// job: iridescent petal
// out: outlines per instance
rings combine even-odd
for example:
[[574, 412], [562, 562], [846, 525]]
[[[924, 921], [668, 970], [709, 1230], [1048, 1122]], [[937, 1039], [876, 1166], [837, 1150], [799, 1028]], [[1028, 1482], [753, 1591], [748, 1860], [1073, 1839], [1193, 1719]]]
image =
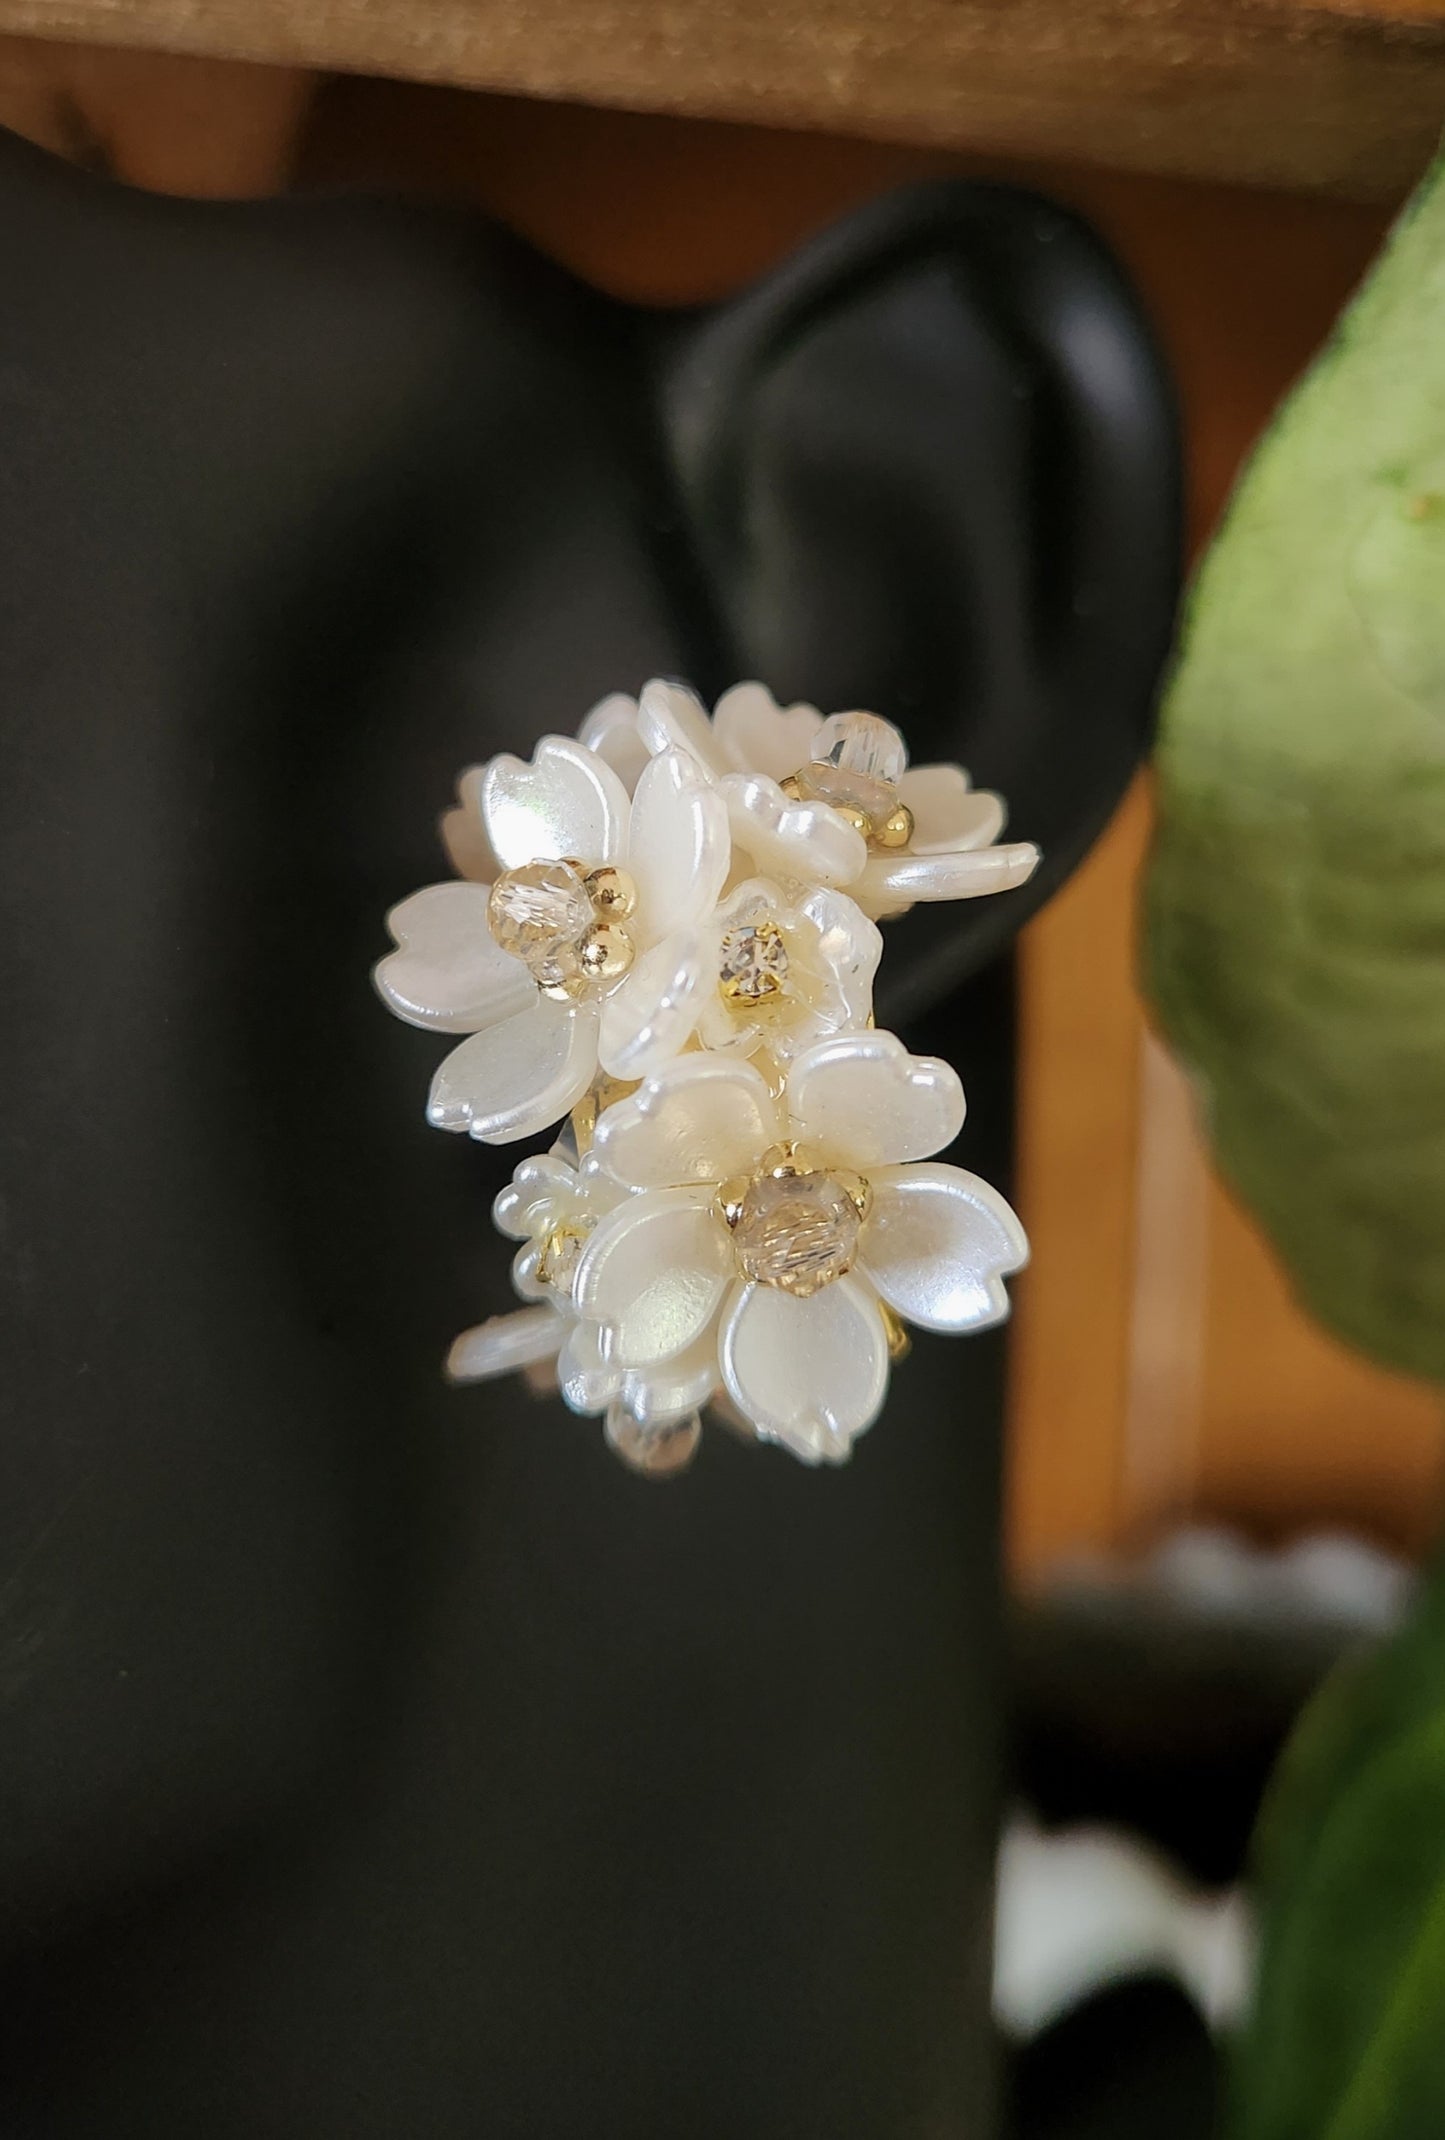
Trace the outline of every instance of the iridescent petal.
[[803, 701], [781, 708], [766, 687], [754, 681], [734, 685], [718, 700], [713, 717], [714, 734], [732, 770], [762, 774], [778, 782], [805, 765], [824, 718], [817, 708]]
[[434, 1127], [469, 1133], [484, 1142], [502, 1144], [533, 1134], [560, 1120], [580, 1099], [596, 1075], [598, 1016], [595, 1004], [564, 1005], [537, 994], [531, 1007], [465, 1041], [446, 1058], [434, 1077], [427, 1112]]
[[604, 698], [584, 719], [578, 731], [578, 740], [601, 756], [618, 776], [629, 795], [634, 792], [638, 779], [649, 760], [648, 750], [640, 735], [637, 722], [637, 702], [628, 695], [619, 693]]
[[569, 1327], [568, 1319], [551, 1306], [530, 1307], [497, 1316], [460, 1334], [449, 1350], [445, 1370], [451, 1381], [466, 1382], [490, 1380], [557, 1357]]
[[942, 1163], [883, 1170], [872, 1175], [873, 1205], [862, 1236], [861, 1264], [883, 1298], [905, 1319], [930, 1330], [954, 1332], [984, 1328], [1007, 1317], [1010, 1302], [1002, 1279], [1028, 1263], [1028, 1244], [1019, 1220], [1001, 1194], [974, 1174]]
[[941, 1058], [912, 1056], [896, 1036], [883, 1030], [833, 1036], [797, 1057], [787, 1077], [787, 1099], [790, 1134], [829, 1160], [866, 1172], [875, 1166], [927, 1158], [951, 1142], [961, 1128], [966, 1105], [958, 1074]]
[[751, 1167], [779, 1134], [778, 1113], [762, 1075], [752, 1064], [719, 1054], [696, 1053], [680, 1057], [602, 1114], [596, 1128], [595, 1152], [602, 1166], [629, 1188], [655, 1189], [690, 1183], [717, 1183]]
[[458, 803], [442, 816], [439, 829], [443, 845], [458, 876], [479, 884], [490, 884], [500, 872], [501, 866], [491, 846], [482, 816], [481, 791], [486, 769], [484, 764], [466, 769], [457, 782]]
[[629, 925], [639, 943], [650, 944], [668, 934], [693, 927], [714, 909], [728, 873], [730, 854], [727, 808], [717, 789], [691, 756], [671, 749], [652, 758], [640, 778], [633, 802], [626, 867], [637, 889], [637, 910]]
[[669, 1189], [627, 1200], [600, 1224], [580, 1257], [573, 1296], [580, 1314], [610, 1326], [612, 1358], [620, 1368], [647, 1368], [685, 1351], [706, 1329], [714, 1315], [733, 1261], [730, 1237], [707, 1189]]
[[915, 821], [910, 850], [917, 853], [981, 847], [997, 839], [1006, 818], [1002, 799], [988, 790], [974, 790], [965, 771], [958, 765], [943, 763], [909, 768], [898, 784], [899, 799], [909, 807]]
[[572, 1324], [558, 1359], [558, 1383], [563, 1402], [573, 1411], [584, 1416], [602, 1413], [618, 1393], [622, 1379], [621, 1371], [608, 1356], [603, 1325], [577, 1319]]
[[719, 778], [728, 768], [728, 762], [714, 734], [712, 723], [696, 694], [684, 685], [655, 678], [644, 687], [638, 703], [638, 725], [643, 741], [654, 754], [673, 749], [684, 751], [709, 773]]
[[862, 873], [869, 853], [860, 832], [826, 804], [790, 799], [775, 781], [762, 775], [728, 774], [720, 783], [728, 808], [733, 842], [761, 872], [786, 879], [839, 886], [848, 884]]
[[724, 1312], [719, 1351], [726, 1389], [762, 1439], [778, 1442], [806, 1463], [841, 1462], [848, 1457], [853, 1441], [875, 1420], [887, 1388], [889, 1356], [886, 1332], [876, 1300], [864, 1284], [845, 1276], [808, 1298], [798, 1298], [774, 1287], [744, 1283], [735, 1290]]
[[1028, 842], [933, 854], [877, 852], [871, 855], [859, 877], [848, 888], [863, 910], [877, 917], [899, 912], [911, 904], [977, 897], [1016, 888], [1030, 879], [1040, 860], [1039, 848]]
[[628, 795], [616, 773], [598, 754], [571, 738], [547, 736], [537, 743], [531, 764], [510, 754], [500, 754], [487, 765], [481, 785], [483, 818], [490, 842], [504, 869], [516, 868], [537, 860], [574, 859], [593, 866], [620, 858], [629, 811]]
[[447, 882], [423, 889], [396, 905], [386, 919], [397, 949], [378, 962], [373, 978], [378, 991], [393, 1013], [414, 1025], [447, 1032], [473, 1033], [522, 1011], [536, 998], [535, 983], [521, 962], [498, 947], [488, 923], [488, 887], [464, 882]]
[[643, 955], [602, 1006], [599, 1057], [602, 1067], [619, 1080], [636, 1080], [652, 1075], [680, 1053], [695, 1029], [702, 997], [714, 980], [711, 935], [696, 929], [665, 939]]

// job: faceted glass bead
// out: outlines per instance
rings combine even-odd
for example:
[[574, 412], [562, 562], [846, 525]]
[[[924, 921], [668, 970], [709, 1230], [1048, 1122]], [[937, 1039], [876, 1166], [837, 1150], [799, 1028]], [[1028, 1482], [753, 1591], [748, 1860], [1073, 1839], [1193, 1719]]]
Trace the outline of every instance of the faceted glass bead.
[[605, 1426], [606, 1439], [617, 1454], [636, 1471], [655, 1478], [669, 1477], [685, 1469], [696, 1455], [701, 1439], [701, 1421], [696, 1413], [658, 1425], [646, 1426], [633, 1419], [619, 1403], [609, 1408]]
[[908, 766], [907, 750], [902, 736], [893, 724], [872, 712], [854, 711], [834, 714], [826, 719], [817, 733], [811, 754], [814, 764], [826, 764], [894, 787]]
[[501, 948], [522, 961], [542, 988], [565, 986], [580, 976], [579, 952], [595, 922], [593, 905], [580, 875], [563, 861], [533, 862], [502, 873], [491, 888], [488, 916], [493, 936]]
[[907, 766], [907, 751], [898, 729], [876, 714], [858, 711], [831, 715], [817, 732], [810, 761], [796, 776], [803, 794], [830, 804], [861, 810], [870, 820], [881, 822], [897, 804], [896, 785]]
[[789, 973], [788, 950], [781, 930], [769, 920], [743, 924], [726, 929], [721, 939], [719, 955], [719, 985], [725, 1000], [750, 1007], [782, 993]]
[[841, 1184], [825, 1171], [812, 1170], [789, 1174], [760, 1176], [748, 1186], [734, 1233], [734, 1245], [746, 1276], [799, 1297], [809, 1297], [849, 1270], [855, 1258], [861, 1222], [857, 1207]]

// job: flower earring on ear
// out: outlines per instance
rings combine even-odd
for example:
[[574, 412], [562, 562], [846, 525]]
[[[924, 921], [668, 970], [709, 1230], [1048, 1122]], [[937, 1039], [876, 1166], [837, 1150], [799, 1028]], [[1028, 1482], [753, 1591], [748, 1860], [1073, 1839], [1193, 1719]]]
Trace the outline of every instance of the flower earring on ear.
[[960, 1130], [965, 1100], [955, 1071], [872, 1026], [872, 984], [883, 946], [877, 922], [917, 902], [977, 896], [1024, 883], [1039, 860], [1032, 845], [998, 845], [1004, 806], [953, 765], [909, 767], [902, 736], [877, 714], [778, 706], [760, 684], [735, 686], [709, 716], [690, 690], [654, 680], [639, 697], [604, 700], [573, 738], [544, 737], [529, 764], [507, 754], [467, 773], [442, 831], [460, 878], [415, 893], [388, 917], [396, 948], [375, 970], [379, 993], [402, 1019], [465, 1037], [437, 1069], [427, 1109], [432, 1123], [501, 1145], [565, 1123], [551, 1152], [524, 1159], [494, 1206], [498, 1228], [520, 1242], [512, 1277], [525, 1306], [462, 1334], [447, 1361], [457, 1381], [548, 1371], [573, 1411], [603, 1417], [608, 1442], [633, 1467], [659, 1477], [684, 1467], [699, 1446], [702, 1407], [811, 1464], [841, 1462], [878, 1413], [908, 1323], [948, 1333], [985, 1329], [1009, 1313], [1003, 1279], [1027, 1262], [1027, 1240], [1009, 1204], [978, 1177], [934, 1158]]

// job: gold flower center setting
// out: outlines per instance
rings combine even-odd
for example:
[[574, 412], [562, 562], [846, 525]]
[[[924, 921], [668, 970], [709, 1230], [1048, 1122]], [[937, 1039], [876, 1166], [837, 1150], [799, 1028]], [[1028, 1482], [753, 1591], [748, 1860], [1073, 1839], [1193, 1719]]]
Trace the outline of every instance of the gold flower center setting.
[[608, 865], [588, 871], [582, 863], [570, 859], [534, 862], [502, 872], [492, 885], [488, 907], [489, 926], [498, 945], [525, 965], [544, 994], [565, 1001], [579, 999], [591, 986], [612, 984], [626, 974], [635, 958], [635, 944], [624, 922], [636, 906], [635, 888], [626, 873]]

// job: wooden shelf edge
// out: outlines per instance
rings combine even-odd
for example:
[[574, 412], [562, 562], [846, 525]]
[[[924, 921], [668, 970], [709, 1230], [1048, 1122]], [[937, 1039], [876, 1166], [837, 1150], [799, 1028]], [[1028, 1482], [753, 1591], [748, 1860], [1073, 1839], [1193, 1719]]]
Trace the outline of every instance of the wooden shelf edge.
[[768, 0], [608, 0], [0, 0], [0, 33], [429, 81], [565, 101], [794, 128], [1372, 200], [1400, 198], [1431, 157], [1445, 112], [1445, 8], [1436, 0], [1144, 0], [1014, 0], [1006, 9], [977, 0], [814, 0], [795, 10]]

